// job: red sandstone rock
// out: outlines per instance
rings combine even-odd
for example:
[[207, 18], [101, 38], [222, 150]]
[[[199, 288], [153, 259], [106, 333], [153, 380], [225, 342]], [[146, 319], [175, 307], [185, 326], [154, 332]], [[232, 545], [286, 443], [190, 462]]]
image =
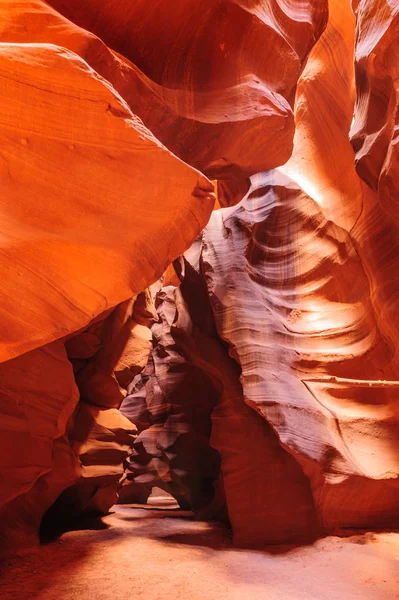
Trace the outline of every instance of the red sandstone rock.
[[117, 492], [124, 468], [124, 462], [133, 444], [136, 427], [129, 421], [116, 409], [103, 409], [81, 402], [74, 418], [72, 430], [69, 439], [72, 448], [79, 457], [82, 465], [81, 478], [73, 487], [68, 489], [58, 501], [59, 519], [64, 511], [70, 511], [78, 515], [85, 513], [105, 513], [117, 501]]
[[[74, 53], [57, 45], [37, 43], [22, 46], [10, 42], [0, 48], [0, 75], [6, 83], [1, 86], [1, 101], [6, 119], [1, 123], [2, 151], [1, 171], [4, 238], [4, 261], [1, 268], [3, 282], [1, 306], [3, 327], [0, 358], [4, 360], [80, 329], [105, 309], [139, 292], [160, 275], [169, 263], [186, 248], [205, 223], [213, 205], [212, 185], [201, 175], [178, 160], [163, 147], [131, 112], [114, 88]], [[28, 34], [23, 41], [31, 41]]]
[[397, 4], [389, 0], [372, 0], [368, 2], [361, 0], [356, 7], [356, 19], [357, 41], [355, 51], [357, 90], [357, 100], [353, 126], [351, 132], [353, 146], [356, 152], [356, 163], [358, 173], [374, 190], [378, 189], [380, 201], [392, 217], [398, 218], [398, 190], [396, 186], [397, 170], [396, 132], [398, 125], [398, 66], [399, 50], [397, 42], [399, 31], [399, 13]]
[[[3, 263], [1, 361], [81, 329], [107, 308], [137, 292], [163, 271], [166, 265], [189, 244], [206, 221], [214, 201], [211, 183], [167, 152], [133, 114], [109, 81], [101, 78], [78, 54], [117, 84], [127, 72], [135, 71], [108, 50], [101, 41], [67, 21], [41, 1], [2, 2], [0, 8], [0, 72], [5, 84], [1, 87], [3, 114], [8, 116], [1, 124], [2, 152]], [[42, 515], [64, 489], [74, 483], [81, 473], [77, 459], [64, 437], [67, 419], [78, 399], [75, 383], [61, 343], [59, 347], [64, 359], [54, 367], [47, 357], [53, 346], [48, 346], [1, 365], [1, 387], [13, 395], [15, 406], [5, 403], [3, 449], [10, 463], [3, 489], [2, 522], [16, 520], [4, 535], [23, 544], [23, 535], [35, 538]], [[134, 362], [145, 365], [145, 355], [138, 356], [134, 340], [146, 343], [143, 324], [134, 324], [126, 357], [117, 356], [99, 333], [102, 323], [95, 323], [76, 340], [69, 338], [66, 345], [77, 367], [96, 354], [97, 373], [103, 381], [113, 377], [114, 366], [122, 380]], [[105, 479], [93, 474], [88, 478], [90, 503], [107, 510], [117, 495], [103, 497], [104, 482], [118, 481], [123, 471], [122, 461], [131, 442], [123, 446], [117, 435], [105, 434], [100, 422], [110, 413], [101, 410], [83, 436], [91, 442], [94, 463], [102, 464]], [[101, 450], [101, 439], [109, 435], [119, 457], [114, 469], [107, 463], [112, 457]], [[111, 395], [92, 387], [88, 399], [113, 406]], [[83, 411], [97, 410], [83, 404], [70, 434], [72, 438], [80, 432]], [[146, 194], [144, 182], [151, 181], [151, 194]], [[126, 431], [133, 427], [119, 415]], [[24, 410], [31, 415], [27, 426]], [[75, 486], [69, 498], [77, 497]], [[79, 511], [88, 504], [81, 501]], [[70, 468], [65, 466], [68, 453]], [[162, 242], [154, 244], [159, 235]]]
[[210, 415], [219, 394], [207, 374], [185, 360], [178, 345], [171, 335], [171, 327], [176, 317], [176, 307], [174, 298], [175, 286], [161, 287], [154, 297], [159, 320], [151, 328], [153, 346], [146, 369], [142, 375], [136, 378], [128, 389], [129, 393], [121, 405], [121, 412], [139, 426], [140, 431], [130, 457], [122, 497], [124, 501], [134, 501], [137, 497], [137, 488], [129, 483], [141, 484], [148, 494], [153, 486], [160, 487], [174, 496], [182, 508], [193, 508], [196, 514], [216, 516], [210, 507], [215, 495], [214, 487], [219, 471], [219, 456], [209, 445], [211, 425]]
[[[134, 63], [144, 75], [139, 92], [142, 97], [151, 88], [151, 102], [141, 102], [139, 95], [129, 101], [131, 108], [164, 144], [178, 156], [211, 177], [220, 179], [241, 178], [283, 163], [290, 156], [293, 131], [293, 123], [291, 106], [300, 69], [307, 53], [324, 28], [328, 10], [326, 1], [299, 2], [289, 7], [278, 0], [252, 2], [242, 1], [201, 1], [163, 0], [150, 9], [144, 0], [132, 2], [90, 0], [83, 4], [75, 0], [53, 0], [49, 3], [74, 22], [97, 35], [110, 47]], [[258, 143], [252, 143], [255, 135]]]
[[245, 404], [238, 365], [228, 354], [228, 350], [217, 335], [212, 316], [208, 314], [209, 309], [205, 300], [205, 285], [200, 275], [187, 267], [187, 275], [176, 295], [178, 318], [171, 331], [187, 359], [207, 374], [212, 380], [219, 394], [212, 416], [211, 444], [221, 455], [221, 483], [225, 494], [228, 515], [232, 526], [234, 542], [239, 546], [310, 540], [319, 531], [308, 481], [296, 462], [280, 445], [270, 426]]
[[1, 475], [2, 481], [0, 497], [0, 551], [15, 544], [25, 544], [37, 539], [37, 534], [41, 518], [63, 489], [79, 478], [79, 464], [64, 435], [69, 420], [79, 399], [71, 365], [68, 361], [62, 342], [56, 342], [47, 346], [30, 352], [0, 365], [1, 398]]
[[[378, 329], [362, 264], [347, 233], [324, 218], [317, 204], [293, 183], [277, 173], [263, 177], [240, 207], [215, 213], [205, 231], [203, 256], [206, 279], [220, 335], [230, 344], [230, 351], [242, 367], [241, 378], [245, 401], [271, 424], [284, 448], [291, 452], [310, 481], [319, 520], [323, 527], [385, 526], [398, 518], [397, 455], [389, 448], [399, 432], [399, 420], [394, 401], [398, 385], [379, 380], [394, 378], [391, 353]], [[351, 497], [350, 504], [342, 501], [348, 493]]]
[[[176, 2], [71, 1], [5, 0], [0, 3], [0, 93], [2, 103], [0, 169], [3, 240], [0, 361], [16, 357], [0, 364], [3, 466], [0, 520], [4, 544], [23, 544], [36, 539], [41, 518], [49, 508], [48, 520], [90, 512], [105, 513], [115, 500], [128, 453], [132, 452], [123, 495], [128, 500], [128, 485], [144, 484], [143, 499], [152, 485], [161, 485], [201, 515], [215, 515], [224, 498], [212, 490], [222, 483], [236, 544], [300, 540], [331, 528], [393, 526], [399, 517], [397, 392], [399, 384], [397, 305], [399, 244], [396, 140], [397, 118], [398, 8], [392, 0], [353, 0], [323, 1], [243, 0]], [[211, 183], [192, 166], [217, 180], [219, 206], [241, 205], [215, 212], [202, 237], [187, 254], [187, 262], [168, 271], [157, 294], [159, 323], [148, 291], [140, 295], [195, 238], [207, 222], [214, 200]], [[72, 418], [78, 398], [71, 367], [59, 338], [63, 338], [82, 397]], [[129, 420], [117, 410], [128, 389], [122, 408]], [[221, 479], [215, 449], [221, 457]]]
[[[380, 317], [380, 306], [386, 317], [394, 311], [395, 301], [391, 294], [397, 284], [395, 272], [387, 271], [384, 256], [390, 266], [398, 251], [397, 232], [378, 206], [377, 199], [356, 174], [348, 136], [352, 113], [351, 88], [354, 80], [350, 54], [354, 44], [354, 28], [349, 3], [331, 2], [329, 23], [325, 32], [313, 49], [298, 85], [296, 112], [297, 127], [292, 158], [280, 171], [290, 174], [288, 181], [277, 171], [253, 178], [253, 190], [240, 206], [215, 213], [205, 231], [203, 257], [207, 281], [220, 335], [229, 342], [231, 353], [241, 365], [245, 401], [272, 425], [282, 444], [296, 459], [310, 481], [318, 519], [323, 528], [392, 526], [398, 519], [398, 457], [395, 447], [399, 424], [396, 400], [399, 374], [395, 348], [397, 336], [394, 319]], [[340, 55], [339, 67], [333, 59]]]
[[353, 151], [348, 138], [348, 133], [353, 115], [355, 95], [354, 67], [353, 63], [355, 19], [348, 0], [330, 0], [328, 25], [322, 36], [312, 49], [298, 83], [295, 111], [295, 119], [296, 127], [292, 157], [282, 169], [292, 179], [311, 197], [317, 202], [327, 218], [348, 230], [353, 226], [360, 214], [365, 197], [369, 190], [356, 174]]
[[[140, 294], [135, 300], [129, 300], [119, 305], [101, 324], [101, 330], [98, 338], [100, 347], [96, 353], [89, 359], [85, 365], [80, 364], [77, 379], [82, 399], [87, 402], [100, 407], [119, 407], [126, 394], [126, 389], [136, 374], [140, 373], [146, 366], [151, 347], [151, 333], [149, 327], [156, 315], [149, 292]], [[86, 349], [85, 342], [92, 329], [91, 325], [88, 330], [83, 332], [75, 338], [68, 340], [67, 349], [72, 349], [74, 359], [85, 359]], [[80, 354], [77, 346], [83, 338], [83, 347]]]
[[29, 490], [37, 479], [52, 468], [52, 456], [54, 440], [64, 435], [67, 423], [79, 399], [79, 395], [73, 376], [72, 367], [67, 358], [62, 342], [57, 342], [50, 345], [23, 355], [11, 361], [0, 364], [2, 410], [1, 429], [1, 439], [2, 447], [1, 458], [3, 462], [1, 470], [6, 484], [1, 486], [0, 504], [4, 504], [16, 496]]

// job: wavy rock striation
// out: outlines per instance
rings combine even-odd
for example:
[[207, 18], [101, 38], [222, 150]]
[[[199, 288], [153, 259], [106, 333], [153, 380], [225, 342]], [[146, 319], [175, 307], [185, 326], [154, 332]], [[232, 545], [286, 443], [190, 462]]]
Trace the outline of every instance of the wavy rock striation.
[[171, 328], [175, 320], [177, 311], [174, 295], [177, 288], [171, 285], [163, 287], [153, 285], [158, 318], [151, 328], [152, 338], [152, 348], [146, 370], [134, 379], [121, 406], [121, 412], [140, 428], [128, 462], [127, 477], [120, 494], [123, 502], [134, 502], [144, 494], [148, 496], [153, 486], [160, 487], [175, 497], [182, 508], [192, 508], [197, 516], [210, 515], [210, 505], [219, 506], [219, 500], [214, 498], [219, 472], [219, 456], [209, 443], [211, 428], [211, 415], [219, 394], [208, 375], [184, 358], [181, 347], [173, 338]]
[[[0, 358], [7, 359], [77, 330], [103, 311], [145, 288], [189, 242], [205, 223], [213, 204], [212, 185], [203, 177], [179, 161], [163, 148], [133, 115], [121, 97], [78, 56], [63, 48], [47, 44], [28, 44], [22, 50], [18, 44], [5, 44], [0, 49], [0, 74], [4, 83], [1, 88], [4, 119], [1, 124], [2, 146], [2, 203], [3, 213], [2, 312], [3, 332]], [[151, 173], [158, 173], [157, 178], [152, 177], [151, 192], [142, 203], [142, 197]], [[123, 227], [125, 220], [131, 218], [130, 228]], [[139, 248], [141, 258], [132, 261]]]
[[[237, 0], [199, 1], [190, 2], [163, 0], [149, 9], [148, 4], [142, 0], [133, 3], [110, 0], [103, 2], [91, 0], [83, 5], [75, 1], [53, 0], [49, 3], [71, 20], [100, 37], [108, 46], [134, 63], [136, 75], [135, 92], [129, 95], [130, 106], [143, 122], [172, 152], [210, 177], [224, 182], [219, 195], [226, 198], [226, 204], [235, 200], [232, 191], [244, 177], [283, 164], [291, 155], [294, 128], [292, 106], [297, 80], [306, 55], [325, 27], [328, 10], [327, 1], [300, 1], [290, 5], [280, 0], [250, 2]], [[168, 22], [167, 28], [159, 25]]]
[[271, 424], [283, 447], [291, 453], [310, 482], [317, 520], [323, 531], [344, 527], [389, 527], [398, 522], [399, 471], [398, 438], [399, 416], [397, 401], [399, 382], [396, 346], [397, 334], [394, 315], [397, 281], [393, 262], [398, 250], [396, 229], [382, 211], [377, 198], [356, 173], [353, 153], [348, 140], [354, 100], [352, 57], [355, 21], [349, 3], [331, 1], [329, 22], [325, 32], [313, 49], [298, 84], [295, 115], [297, 125], [292, 158], [282, 168], [252, 178], [252, 189], [239, 206], [216, 212], [204, 232], [204, 271], [220, 335], [229, 343], [231, 355], [239, 362], [245, 401]]
[[[2, 242], [0, 310], [1, 441], [4, 481], [0, 503], [0, 517], [4, 546], [36, 541], [39, 525], [109, 510], [124, 477], [121, 500], [146, 499], [151, 487], [162, 486], [200, 518], [220, 517], [226, 508], [237, 545], [301, 541], [341, 527], [387, 527], [398, 523], [399, 503], [399, 380], [397, 307], [399, 238], [397, 174], [398, 38], [399, 9], [393, 0], [245, 0], [129, 2], [117, 0], [3, 0], [0, 4], [0, 128], [1, 236]], [[215, 199], [210, 178], [217, 181], [218, 204]], [[175, 261], [204, 230], [182, 260]]]
[[[399, 414], [395, 402], [399, 388], [392, 365], [392, 355], [378, 329], [363, 265], [347, 232], [325, 219], [318, 205], [293, 182], [278, 172], [259, 177], [258, 185], [236, 210], [226, 209], [214, 215], [204, 233], [204, 270], [220, 336], [229, 342], [231, 354], [242, 367], [241, 378], [245, 401], [271, 424], [284, 448], [293, 455], [310, 481], [319, 523], [324, 528], [388, 525], [398, 517], [398, 456], [395, 441], [399, 432]], [[343, 502], [348, 493], [352, 501]]]
[[[185, 250], [207, 221], [215, 199], [212, 185], [205, 177], [173, 156], [134, 115], [119, 91], [127, 90], [134, 69], [107, 48], [102, 41], [66, 20], [44, 2], [23, 0], [0, 3], [0, 65], [2, 116], [0, 120], [1, 154], [0, 166], [2, 226], [1, 293], [2, 334], [0, 344], [2, 402], [2, 452], [8, 461], [1, 510], [7, 545], [35, 539], [41, 517], [57, 496], [83, 476], [93, 483], [87, 501], [112, 479], [114, 488], [123, 471], [123, 459], [132, 443], [132, 424], [108, 407], [117, 407], [123, 397], [116, 376], [123, 387], [129, 368], [138, 371], [145, 365], [149, 342], [144, 329], [130, 314], [122, 326], [114, 315], [103, 337], [95, 334], [101, 323], [93, 321], [155, 280], [175, 257]], [[61, 339], [66, 339], [83, 394], [76, 415], [71, 416], [79, 397], [72, 372]], [[105, 438], [115, 448], [115, 456], [101, 451]], [[65, 365], [50, 359], [54, 352], [53, 339]], [[88, 452], [90, 465], [98, 465], [102, 474], [85, 469]], [[70, 336], [79, 331], [78, 339], [72, 341]], [[127, 344], [121, 351], [121, 336]], [[100, 383], [108, 382], [108, 393]], [[13, 404], [7, 399], [12, 390]]]
[[355, 52], [357, 93], [356, 109], [351, 134], [352, 145], [356, 153], [356, 167], [359, 174], [373, 190], [378, 190], [379, 201], [391, 217], [398, 221], [398, 190], [397, 185], [398, 167], [397, 134], [399, 123], [398, 115], [399, 95], [398, 79], [399, 75], [398, 65], [399, 51], [397, 40], [399, 32], [399, 6], [391, 0], [373, 0], [370, 2], [360, 1], [356, 8], [356, 26], [357, 40]]

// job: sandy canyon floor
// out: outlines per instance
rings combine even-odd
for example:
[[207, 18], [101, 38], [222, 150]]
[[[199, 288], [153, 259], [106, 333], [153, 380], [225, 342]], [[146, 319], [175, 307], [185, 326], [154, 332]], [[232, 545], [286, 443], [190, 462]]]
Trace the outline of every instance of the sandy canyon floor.
[[270, 547], [260, 550], [244, 550], [234, 548], [226, 530], [218, 524], [195, 522], [190, 515], [165, 505], [161, 511], [155, 507], [115, 506], [112, 513], [98, 522], [87, 522], [86, 527], [97, 527], [66, 532], [56, 541], [43, 545], [38, 549], [21, 552], [2, 562], [0, 580], [0, 599], [7, 600], [130, 600], [140, 598], [148, 600], [399, 600], [399, 533], [366, 533], [345, 538], [327, 537], [307, 547]]

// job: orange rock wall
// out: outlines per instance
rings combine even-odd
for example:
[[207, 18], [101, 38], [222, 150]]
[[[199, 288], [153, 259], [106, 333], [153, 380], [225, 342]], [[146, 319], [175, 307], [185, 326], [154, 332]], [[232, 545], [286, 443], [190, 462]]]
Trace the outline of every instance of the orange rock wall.
[[[348, 140], [350, 125], [363, 118], [375, 128], [372, 111], [373, 98], [369, 98], [370, 113], [359, 107], [363, 92], [354, 76], [352, 57], [363, 43], [361, 29], [366, 13], [369, 19], [364, 35], [376, 35], [379, 18], [373, 3], [360, 3], [357, 13], [357, 37], [355, 41], [356, 19], [349, 2], [330, 1], [327, 29], [313, 48], [298, 83], [295, 110], [296, 128], [292, 158], [281, 168], [252, 177], [252, 189], [239, 206], [217, 211], [204, 231], [202, 257], [205, 276], [220, 335], [229, 343], [230, 351], [242, 368], [241, 379], [246, 403], [271, 424], [283, 447], [294, 456], [310, 482], [318, 523], [324, 531], [348, 527], [388, 527], [398, 523], [399, 459], [396, 441], [399, 433], [397, 333], [395, 316], [397, 277], [394, 262], [398, 254], [397, 227], [393, 221], [395, 208], [380, 185], [375, 195]], [[374, 165], [371, 148], [366, 160]], [[386, 6], [387, 23], [393, 23]], [[392, 218], [388, 218], [388, 203], [392, 210]], [[391, 38], [391, 52], [397, 43]]]
[[[123, 475], [135, 483], [163, 482], [202, 516], [222, 514], [225, 501], [236, 544], [293, 541], [344, 527], [385, 527], [397, 524], [399, 499], [397, 311], [399, 246], [397, 173], [398, 37], [399, 10], [394, 0], [244, 0], [131, 2], [116, 0], [0, 0], [0, 139], [1, 276], [0, 403], [3, 490], [0, 502], [0, 531], [3, 547], [34, 543], [44, 513], [48, 521], [89, 512], [105, 512], [116, 499]], [[211, 217], [215, 197], [210, 179], [217, 181], [218, 202]], [[174, 274], [169, 265], [186, 251]], [[160, 283], [148, 289], [166, 271]], [[145, 384], [135, 393], [138, 380]]]

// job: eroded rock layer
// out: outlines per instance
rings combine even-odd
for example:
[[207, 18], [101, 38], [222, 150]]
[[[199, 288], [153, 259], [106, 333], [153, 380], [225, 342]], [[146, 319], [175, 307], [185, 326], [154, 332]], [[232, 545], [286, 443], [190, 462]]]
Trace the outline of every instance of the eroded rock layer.
[[[163, 148], [133, 115], [126, 104], [113, 88], [75, 54], [59, 46], [47, 44], [30, 44], [23, 47], [17, 44], [4, 44], [0, 49], [0, 74], [4, 83], [1, 87], [3, 114], [1, 126], [2, 146], [2, 208], [3, 212], [2, 311], [3, 336], [1, 342], [1, 359], [7, 359], [70, 333], [86, 325], [93, 317], [142, 289], [163, 270], [175, 255], [180, 253], [205, 223], [213, 204], [212, 185], [203, 177], [179, 161]], [[150, 176], [154, 184], [143, 203], [143, 192]], [[163, 239], [161, 246], [154, 240]], [[130, 219], [129, 228], [123, 225]]]
[[394, 317], [397, 277], [393, 262], [398, 253], [397, 230], [382, 209], [381, 190], [378, 198], [355, 171], [354, 156], [348, 140], [353, 108], [354, 75], [351, 60], [354, 45], [355, 20], [349, 2], [329, 2], [330, 14], [327, 29], [312, 50], [298, 85], [295, 113], [297, 126], [292, 157], [284, 167], [252, 178], [252, 191], [237, 208], [225, 209], [214, 214], [204, 233], [204, 269], [220, 335], [229, 342], [231, 354], [241, 365], [245, 401], [271, 424], [281, 443], [294, 457], [310, 481], [318, 520], [322, 528], [395, 526], [398, 521], [398, 484], [399, 458], [397, 446], [399, 420], [398, 399], [397, 323]]
[[215, 486], [219, 473], [219, 458], [217, 452], [210, 447], [211, 415], [219, 394], [207, 374], [185, 360], [171, 333], [171, 327], [176, 317], [176, 307], [174, 297], [175, 286], [166, 286], [156, 291], [155, 302], [157, 308], [158, 320], [152, 327], [152, 350], [145, 371], [134, 379], [121, 406], [121, 412], [140, 428], [128, 462], [127, 477], [122, 492], [123, 502], [135, 500], [135, 495], [129, 496], [129, 489], [135, 494], [137, 486], [130, 483], [140, 484], [150, 493], [152, 487], [159, 487], [172, 494], [183, 508], [193, 508], [197, 515], [203, 513], [212, 502], [215, 494]]
[[398, 79], [399, 73], [398, 68], [399, 49], [397, 40], [399, 32], [399, 6], [393, 0], [361, 0], [356, 7], [356, 25], [357, 41], [355, 51], [357, 94], [357, 102], [351, 134], [352, 144], [356, 154], [356, 165], [358, 173], [372, 189], [378, 190], [379, 200], [393, 218], [398, 221], [398, 194], [397, 179], [398, 173], [397, 134], [399, 122], [398, 114], [399, 96]]
[[397, 165], [399, 9], [394, 0], [244, 0], [131, 2], [112, 0], [0, 0], [0, 89], [1, 281], [0, 395], [2, 478], [0, 524], [3, 548], [34, 543], [40, 527], [85, 514], [104, 514], [120, 495], [120, 501], [146, 501], [152, 487], [162, 487], [199, 518], [221, 518], [227, 513], [237, 545], [308, 540], [324, 531], [345, 527], [387, 527], [398, 524], [399, 488], [399, 379], [397, 306], [399, 245]]
[[10, 546], [29, 543], [36, 540], [41, 518], [65, 487], [74, 483], [79, 476], [79, 462], [65, 435], [67, 425], [79, 400], [79, 395], [74, 379], [72, 367], [67, 358], [65, 348], [60, 340], [51, 344], [0, 364], [1, 398], [1, 465], [2, 481], [0, 501], [0, 552]]
[[[230, 344], [230, 352], [242, 367], [241, 379], [246, 402], [272, 425], [281, 443], [295, 458], [310, 481], [320, 523], [324, 528], [386, 525], [398, 518], [399, 487], [397, 482], [398, 456], [395, 447], [399, 432], [399, 413], [396, 400], [399, 389], [391, 351], [379, 331], [370, 298], [370, 291], [362, 263], [347, 232], [326, 220], [318, 205], [293, 182], [277, 172], [260, 178], [256, 187], [236, 210], [228, 209], [215, 213], [204, 233], [204, 270], [220, 335]], [[351, 494], [351, 503], [343, 502], [347, 494]]]
[[[150, 8], [145, 1], [130, 2], [90, 0], [83, 5], [76, 1], [53, 0], [49, 3], [70, 19], [99, 36], [110, 47], [134, 63], [142, 73], [141, 96], [146, 86], [156, 98], [160, 112], [140, 98], [132, 99], [132, 108], [163, 143], [177, 155], [213, 178], [243, 177], [282, 164], [290, 156], [293, 132], [292, 104], [298, 75], [308, 52], [325, 27], [328, 10], [326, 1], [301, 1], [289, 4], [276, 0], [253, 2], [231, 0], [183, 1], [163, 0]], [[253, 136], [257, 136], [257, 144], [253, 145]]]
[[210, 376], [220, 393], [212, 414], [212, 426], [211, 445], [219, 451], [221, 459], [221, 484], [225, 494], [228, 515], [232, 526], [234, 542], [241, 546], [288, 541], [309, 540], [319, 532], [308, 481], [292, 457], [282, 448], [270, 426], [246, 405], [240, 380], [240, 369], [236, 361], [229, 356], [227, 347], [217, 334], [212, 313], [207, 315], [208, 311], [207, 289], [203, 275], [203, 262], [200, 258], [198, 274], [187, 266], [185, 279], [176, 294], [178, 318], [171, 332], [187, 358]]

